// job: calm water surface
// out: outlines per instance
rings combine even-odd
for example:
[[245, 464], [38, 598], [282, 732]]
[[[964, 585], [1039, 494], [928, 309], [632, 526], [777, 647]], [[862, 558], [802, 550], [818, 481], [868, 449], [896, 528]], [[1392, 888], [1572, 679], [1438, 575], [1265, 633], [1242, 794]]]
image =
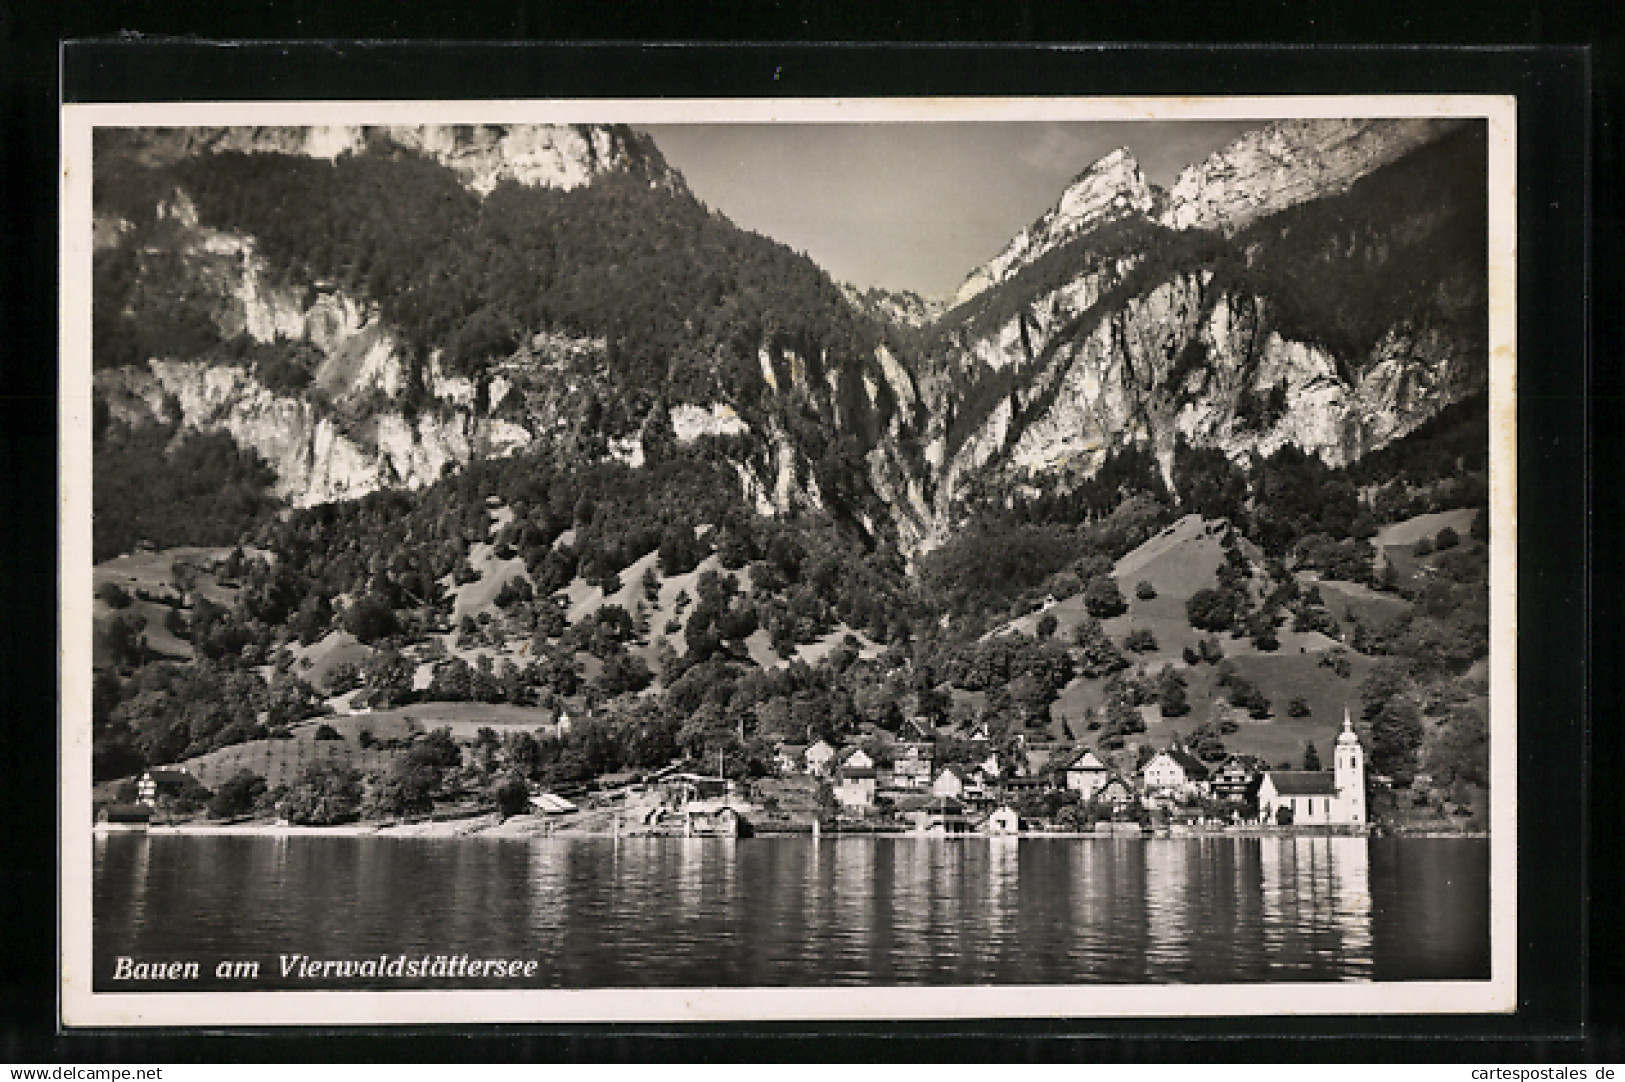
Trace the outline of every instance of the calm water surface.
[[[97, 990], [220, 988], [212, 973], [219, 959], [259, 961], [257, 988], [312, 986], [280, 975], [280, 954], [347, 959], [445, 954], [537, 960], [531, 980], [326, 981], [322, 987], [587, 987], [986, 984], [1488, 979], [1488, 842], [1481, 839], [1270, 837], [1075, 839], [762, 838], [742, 840], [654, 838], [438, 839], [359, 837], [153, 836], [98, 836], [95, 849], [94, 922]], [[203, 979], [178, 986], [112, 980], [119, 955], [139, 961], [199, 960]]]

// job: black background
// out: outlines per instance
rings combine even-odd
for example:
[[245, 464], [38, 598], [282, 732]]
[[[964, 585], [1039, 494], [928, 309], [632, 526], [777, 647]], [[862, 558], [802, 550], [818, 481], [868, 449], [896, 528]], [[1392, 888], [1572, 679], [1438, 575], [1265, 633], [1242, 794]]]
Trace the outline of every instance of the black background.
[[[1168, 5], [1136, 13], [1161, 35], [1347, 41], [1594, 43], [1594, 49], [1179, 50], [1022, 47], [1015, 42], [1140, 39], [1129, 5], [1073, 11], [1025, 4], [835, 9], [766, 2], [695, 14], [657, 9], [589, 15], [544, 4], [362, 7], [245, 3], [224, 14], [140, 5], [1, 8], [6, 88], [0, 179], [7, 214], [0, 235], [0, 486], [5, 618], [0, 625], [0, 1061], [592, 1060], [1184, 1060], [1621, 1061], [1617, 827], [1615, 708], [1622, 646], [1609, 604], [1622, 580], [1606, 527], [1618, 523], [1625, 465], [1614, 417], [1619, 400], [1619, 38], [1581, 17], [1527, 5], [1260, 5], [1240, 24], [1226, 5]], [[1513, 1016], [1020, 1022], [839, 1026], [595, 1027], [321, 1034], [58, 1034], [55, 1019], [55, 415], [57, 39], [100, 37], [75, 49], [63, 100], [155, 100], [1008, 94], [1512, 93], [1519, 96], [1520, 895], [1519, 1012]], [[205, 34], [213, 38], [683, 39], [754, 38], [754, 46], [431, 47], [420, 43], [233, 45], [153, 39], [162, 34]], [[782, 43], [819, 38], [984, 42], [980, 45], [830, 48]], [[1586, 298], [1601, 299], [1588, 328]], [[1587, 606], [1593, 578], [1603, 602]]]

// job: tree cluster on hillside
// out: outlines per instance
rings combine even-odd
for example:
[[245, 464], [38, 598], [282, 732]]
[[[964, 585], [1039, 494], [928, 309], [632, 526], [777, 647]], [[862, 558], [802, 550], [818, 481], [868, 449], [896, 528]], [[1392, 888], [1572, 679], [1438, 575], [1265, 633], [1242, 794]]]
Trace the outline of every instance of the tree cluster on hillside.
[[141, 541], [160, 548], [182, 545], [233, 545], [277, 506], [270, 492], [276, 478], [267, 464], [255, 453], [239, 448], [229, 434], [188, 432], [178, 438], [175, 427], [165, 424], [130, 426], [102, 418], [93, 433], [93, 559], [100, 561], [134, 551]]

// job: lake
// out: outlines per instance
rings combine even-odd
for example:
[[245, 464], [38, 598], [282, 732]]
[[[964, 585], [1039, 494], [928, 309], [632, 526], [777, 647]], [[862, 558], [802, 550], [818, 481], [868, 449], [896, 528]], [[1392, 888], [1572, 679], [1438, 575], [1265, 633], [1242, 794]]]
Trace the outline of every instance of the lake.
[[[306, 988], [497, 987], [559, 988], [1472, 980], [1489, 978], [1489, 845], [1487, 839], [1228, 836], [1178, 838], [931, 839], [904, 837], [769, 837], [740, 840], [661, 838], [422, 839], [369, 837], [114, 834], [95, 839], [93, 980], [97, 991]], [[318, 984], [281, 974], [281, 955], [323, 960], [443, 956], [535, 961], [527, 978], [327, 979]], [[138, 962], [199, 961], [200, 978], [179, 983], [113, 979], [120, 955]], [[219, 960], [258, 961], [258, 979], [244, 985], [215, 977]]]

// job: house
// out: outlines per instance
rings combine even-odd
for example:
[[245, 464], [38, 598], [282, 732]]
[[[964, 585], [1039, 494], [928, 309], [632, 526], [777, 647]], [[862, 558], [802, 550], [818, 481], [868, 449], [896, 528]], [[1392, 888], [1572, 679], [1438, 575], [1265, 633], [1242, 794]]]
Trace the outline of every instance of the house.
[[1050, 777], [1010, 776], [995, 790], [989, 791], [984, 798], [987, 802], [1028, 806], [1042, 799], [1046, 793], [1053, 791], [1054, 786]]
[[960, 799], [968, 804], [982, 805], [991, 802], [993, 792], [997, 785], [997, 780], [989, 777], [980, 764], [970, 769], [961, 771], [962, 786]]
[[1254, 796], [1261, 777], [1259, 772], [1239, 757], [1232, 756], [1210, 778], [1210, 789], [1215, 799], [1241, 804], [1248, 803]]
[[1096, 803], [1109, 805], [1113, 807], [1121, 807], [1134, 802], [1135, 794], [1127, 782], [1120, 776], [1113, 774], [1095, 794], [1093, 798]]
[[1001, 776], [1002, 768], [996, 753], [989, 753], [984, 760], [976, 764], [977, 769], [985, 780], [989, 782], [996, 782]]
[[837, 775], [833, 793], [837, 803], [844, 809], [866, 812], [874, 806], [877, 781], [876, 772], [872, 767], [851, 766], [843, 768]]
[[1363, 750], [1346, 709], [1343, 728], [1335, 743], [1333, 769], [1329, 771], [1269, 771], [1259, 784], [1258, 799], [1260, 814], [1266, 821], [1299, 825], [1364, 825], [1367, 821], [1365, 801], [1365, 782]]
[[937, 797], [958, 800], [963, 796], [966, 786], [966, 774], [963, 768], [955, 764], [951, 764], [938, 771], [931, 785], [932, 794]]
[[780, 742], [775, 749], [774, 766], [778, 774], [785, 775], [799, 773], [804, 771], [807, 746], [802, 744]]
[[853, 768], [873, 770], [877, 766], [875, 758], [862, 748], [854, 745], [849, 745], [841, 749], [836, 759], [836, 770], [843, 770]]
[[673, 772], [659, 777], [657, 783], [663, 802], [672, 808], [680, 808], [695, 800], [715, 799], [726, 795], [732, 787], [726, 778], [700, 775], [689, 772]]
[[837, 754], [836, 749], [826, 741], [820, 739], [807, 748], [804, 757], [807, 773], [822, 777], [829, 777], [833, 771], [833, 767]]
[[970, 823], [960, 802], [950, 797], [936, 797], [923, 807], [913, 812], [912, 816], [915, 832], [930, 835], [953, 835], [969, 833]]
[[929, 744], [910, 742], [897, 745], [891, 771], [891, 780], [894, 787], [909, 790], [921, 790], [929, 788], [931, 783], [933, 747]]
[[683, 811], [683, 826], [685, 835], [728, 837], [750, 837], [754, 830], [739, 808], [724, 800], [703, 800], [691, 803]]
[[1084, 801], [1093, 800], [1111, 777], [1111, 771], [1093, 750], [1086, 749], [1065, 766], [1066, 788], [1079, 793]]
[[1021, 825], [1020, 815], [1012, 808], [1006, 805], [994, 811], [987, 821], [986, 829], [989, 834], [1000, 835], [1011, 835], [1019, 833]]
[[201, 806], [211, 795], [205, 786], [185, 766], [155, 767], [143, 773], [137, 783], [138, 802], [150, 808], [155, 808], [160, 798], [168, 798], [178, 807]]
[[1198, 795], [1210, 773], [1206, 766], [1179, 746], [1175, 745], [1154, 755], [1145, 765], [1141, 772], [1145, 790], [1152, 795], [1186, 798]]

